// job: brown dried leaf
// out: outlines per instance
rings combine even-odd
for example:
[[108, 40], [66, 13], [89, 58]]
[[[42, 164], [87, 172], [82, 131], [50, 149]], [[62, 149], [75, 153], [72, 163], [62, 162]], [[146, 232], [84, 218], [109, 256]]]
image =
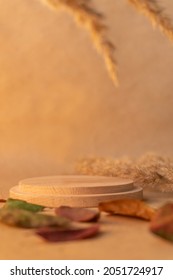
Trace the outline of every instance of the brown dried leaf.
[[47, 241], [51, 242], [70, 241], [75, 240], [79, 240], [93, 237], [98, 234], [99, 230], [99, 226], [98, 225], [94, 225], [86, 228], [79, 229], [75, 229], [59, 230], [56, 228], [50, 228], [50, 227], [38, 229], [36, 232], [36, 234], [40, 236]]
[[5, 203], [7, 201], [4, 199], [0, 198], [0, 203]]
[[150, 230], [154, 233], [168, 240], [173, 242], [173, 203], [168, 203], [166, 204], [157, 210], [156, 215], [155, 215], [150, 224]]
[[146, 220], [150, 220], [152, 219], [154, 214], [155, 214], [155, 209], [152, 208], [148, 205], [142, 201], [135, 199], [118, 199], [120, 200], [115, 200], [111, 201], [103, 202], [99, 204], [99, 210], [102, 211], [115, 214], [119, 214], [122, 215], [135, 217], [140, 218]]
[[95, 222], [99, 219], [100, 215], [101, 214], [97, 211], [89, 209], [77, 207], [61, 206], [60, 207], [55, 209], [55, 213], [60, 216], [63, 217], [64, 217], [76, 222]]

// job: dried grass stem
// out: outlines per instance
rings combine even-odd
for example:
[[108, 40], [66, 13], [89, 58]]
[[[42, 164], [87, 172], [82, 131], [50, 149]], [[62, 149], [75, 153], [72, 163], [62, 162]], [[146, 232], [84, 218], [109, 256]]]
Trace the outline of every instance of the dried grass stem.
[[130, 4], [132, 4], [138, 11], [142, 13], [147, 17], [149, 18], [155, 28], [157, 25], [161, 31], [173, 42], [173, 25], [169, 17], [164, 13], [164, 9], [158, 4], [158, 1], [154, 0], [128, 0]]
[[117, 70], [117, 66], [116, 61], [114, 55], [115, 48], [113, 44], [109, 39], [107, 35], [107, 27], [104, 22], [104, 16], [93, 8], [90, 0], [41, 0], [56, 10], [63, 8], [71, 13], [79, 24], [84, 27], [88, 30], [92, 38], [92, 40], [97, 50], [103, 57], [110, 75], [115, 85], [118, 85]]
[[165, 192], [173, 191], [173, 160], [153, 154], [148, 154], [138, 159], [133, 160], [126, 158], [115, 159], [107, 158], [89, 158], [81, 159], [77, 164], [76, 169], [77, 173], [87, 175], [94, 175], [109, 176], [133, 179], [136, 185], [145, 188], [159, 190]]

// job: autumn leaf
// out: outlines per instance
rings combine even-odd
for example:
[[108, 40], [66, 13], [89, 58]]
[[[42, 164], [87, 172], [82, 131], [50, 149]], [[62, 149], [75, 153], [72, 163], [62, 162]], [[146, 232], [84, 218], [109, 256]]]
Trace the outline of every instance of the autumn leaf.
[[99, 210], [102, 211], [114, 214], [116, 214], [134, 217], [140, 218], [146, 220], [151, 220], [155, 213], [155, 209], [154, 209], [142, 201], [141, 200], [133, 199], [118, 199], [120, 200], [115, 200], [111, 201], [103, 202], [99, 204]]
[[1, 198], [0, 199], [0, 203], [2, 203], [6, 202], [6, 200]]
[[80, 222], [95, 222], [99, 219], [100, 215], [100, 214], [98, 211], [90, 209], [77, 207], [61, 206], [55, 209], [55, 213], [60, 216], [65, 217], [73, 221]]
[[70, 241], [75, 240], [79, 240], [93, 237], [97, 235], [99, 231], [99, 227], [98, 225], [94, 225], [86, 228], [74, 229], [70, 229], [60, 230], [56, 228], [49, 228], [51, 227], [45, 228], [37, 229], [36, 234], [40, 236], [47, 241], [51, 242]]
[[69, 222], [66, 218], [55, 216], [43, 214], [34, 213], [26, 210], [20, 209], [10, 208], [12, 209], [6, 208], [2, 208], [0, 211], [0, 222], [10, 226], [14, 226], [26, 228], [36, 228], [50, 226], [54, 226], [61, 227], [61, 228], [69, 226]]
[[33, 212], [37, 212], [41, 211], [46, 207], [38, 205], [26, 202], [27, 201], [20, 200], [9, 198], [6, 202], [4, 206], [4, 208], [15, 209], [22, 209]]
[[167, 203], [157, 210], [156, 214], [152, 220], [150, 224], [150, 229], [153, 233], [158, 235], [161, 237], [173, 242], [173, 203]]

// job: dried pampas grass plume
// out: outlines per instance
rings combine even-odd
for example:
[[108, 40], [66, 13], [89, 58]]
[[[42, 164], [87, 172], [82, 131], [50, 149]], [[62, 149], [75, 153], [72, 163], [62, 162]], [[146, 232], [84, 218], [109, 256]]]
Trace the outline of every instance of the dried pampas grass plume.
[[142, 157], [138, 159], [134, 160], [126, 158], [117, 159], [105, 158], [88, 158], [82, 159], [77, 163], [76, 170], [77, 173], [85, 175], [97, 175], [117, 177], [133, 179], [135, 185], [147, 189], [152, 189], [160, 191], [167, 192], [173, 191], [173, 158], [172, 160], [168, 158], [159, 156], [154, 154], [147, 154]]
[[[56, 10], [63, 8], [71, 13], [79, 24], [84, 27], [88, 30], [92, 38], [92, 40], [98, 51], [103, 57], [110, 75], [115, 85], [119, 85], [118, 84], [117, 64], [114, 55], [115, 47], [109, 39], [107, 35], [107, 27], [104, 22], [104, 16], [95, 10], [92, 5], [90, 0], [40, 0], [44, 3]], [[171, 21], [168, 16], [164, 13], [163, 9], [156, 0], [128, 0], [128, 2], [134, 6], [137, 10], [145, 15], [152, 22], [153, 26], [158, 26], [163, 33], [173, 42], [173, 25]]]
[[117, 70], [116, 59], [115, 61], [114, 54], [115, 48], [113, 44], [112, 44], [107, 36], [107, 27], [104, 22], [104, 18], [102, 14], [98, 13], [92, 6], [90, 0], [40, 0], [56, 10], [63, 8], [71, 13], [79, 24], [80, 25], [85, 27], [89, 32], [92, 38], [93, 43], [94, 43], [97, 50], [103, 57], [110, 75], [115, 85], [118, 85]]
[[173, 42], [173, 25], [171, 21], [168, 16], [164, 14], [164, 10], [158, 3], [158, 1], [154, 0], [128, 0], [130, 4], [132, 4], [138, 11], [142, 13], [149, 18], [155, 28], [155, 26], [158, 26], [161, 31]]

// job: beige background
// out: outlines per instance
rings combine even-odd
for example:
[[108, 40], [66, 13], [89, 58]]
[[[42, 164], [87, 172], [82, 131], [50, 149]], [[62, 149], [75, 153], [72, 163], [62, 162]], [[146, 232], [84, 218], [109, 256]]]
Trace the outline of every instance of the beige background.
[[[72, 17], [65, 12], [55, 13], [39, 1], [35, 0], [8, 0], [4, 1], [0, 0], [0, 134], [0, 175], [2, 181], [7, 175], [9, 179], [11, 173], [15, 174], [15, 179], [10, 179], [10, 184], [14, 184], [20, 179], [30, 176], [45, 175], [69, 172], [77, 158], [86, 155], [113, 156], [117, 157], [125, 155], [131, 156], [140, 154], [150, 151], [171, 155], [173, 135], [172, 131], [173, 109], [172, 111], [173, 97], [172, 91], [173, 53], [172, 45], [158, 30], [154, 31], [146, 19], [137, 13], [126, 1], [100, 0], [94, 1], [95, 6], [107, 16], [107, 23], [110, 27], [110, 36], [117, 48], [116, 54], [119, 66], [120, 87], [116, 89], [110, 80], [103, 61], [94, 48], [87, 33], [76, 25]], [[168, 13], [173, 16], [173, 4], [169, 1], [163, 0], [163, 5], [168, 7]], [[3, 184], [7, 184], [5, 178]]]
[[[96, 8], [105, 14], [107, 23], [110, 27], [109, 34], [117, 48], [116, 52], [119, 68], [120, 85], [118, 89], [114, 87], [109, 77], [102, 59], [93, 47], [88, 33], [76, 25], [73, 18], [65, 12], [56, 13], [36, 0], [0, 0], [0, 173], [1, 195], [8, 195], [8, 189], [22, 179], [26, 177], [67, 173], [73, 172], [74, 163], [80, 157], [89, 155], [118, 157], [126, 155], [132, 157], [151, 151], [164, 155], [173, 156], [172, 144], [173, 140], [173, 46], [158, 30], [154, 31], [149, 22], [135, 11], [125, 0], [97, 0], [93, 1]], [[168, 0], [162, 0], [163, 6], [167, 7], [168, 12], [173, 19], [173, 2]], [[32, 257], [24, 252], [22, 258]], [[167, 257], [167, 247], [162, 257]], [[154, 257], [158, 256], [157, 251], [153, 251]], [[10, 257], [14, 258], [16, 250], [13, 252]], [[125, 249], [117, 257], [122, 257]], [[152, 247], [149, 241], [148, 248]], [[38, 252], [35, 256], [41, 256]], [[148, 252], [145, 256], [151, 256]], [[115, 257], [112, 253], [111, 257]]]

